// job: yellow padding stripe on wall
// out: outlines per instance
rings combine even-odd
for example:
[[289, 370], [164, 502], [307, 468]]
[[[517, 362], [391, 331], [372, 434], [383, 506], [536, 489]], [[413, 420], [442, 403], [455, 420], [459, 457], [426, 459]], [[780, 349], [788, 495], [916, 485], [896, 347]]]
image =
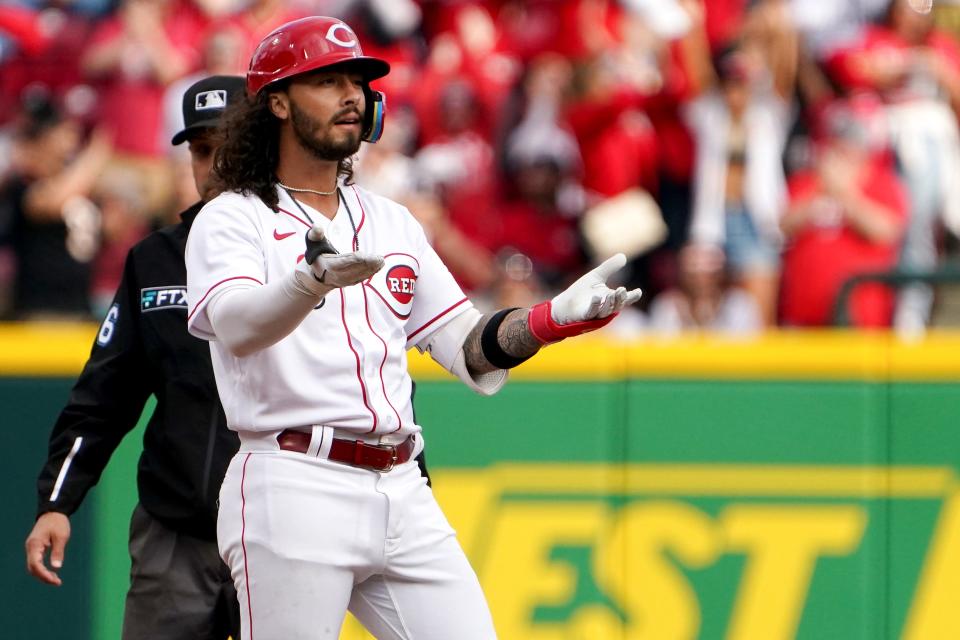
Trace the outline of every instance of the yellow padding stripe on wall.
[[847, 497], [941, 498], [954, 488], [956, 480], [953, 469], [948, 467], [843, 465], [664, 464], [591, 464], [587, 463], [533, 464], [502, 463], [481, 471], [486, 484], [503, 493], [513, 492], [536, 495], [649, 494], [653, 495]]
[[[750, 340], [731, 340], [713, 336], [685, 337], [672, 340], [641, 339], [627, 342], [587, 335], [551, 346], [511, 373], [515, 380], [614, 380], [629, 377], [652, 379], [807, 380], [837, 380], [960, 381], [960, 331], [935, 331], [918, 342], [904, 343], [888, 332], [822, 331], [775, 331]], [[98, 328], [94, 324], [12, 323], [0, 325], [0, 376], [76, 376], [85, 362]], [[412, 374], [418, 380], [449, 380], [450, 376], [429, 359], [413, 350], [408, 353]]]
[[98, 330], [98, 325], [73, 323], [0, 323], [0, 375], [11, 376], [74, 376], [78, 375], [89, 355], [94, 338]]

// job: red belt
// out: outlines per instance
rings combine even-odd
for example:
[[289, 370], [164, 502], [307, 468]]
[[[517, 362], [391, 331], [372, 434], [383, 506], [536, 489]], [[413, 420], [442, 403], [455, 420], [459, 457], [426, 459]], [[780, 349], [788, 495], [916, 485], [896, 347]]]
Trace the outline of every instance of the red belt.
[[[328, 457], [331, 460], [355, 466], [384, 472], [389, 471], [396, 465], [405, 463], [411, 459], [415, 446], [414, 436], [410, 436], [398, 445], [374, 445], [358, 440], [333, 439]], [[277, 437], [280, 449], [300, 453], [307, 453], [311, 440], [311, 433], [288, 429], [281, 432]]]

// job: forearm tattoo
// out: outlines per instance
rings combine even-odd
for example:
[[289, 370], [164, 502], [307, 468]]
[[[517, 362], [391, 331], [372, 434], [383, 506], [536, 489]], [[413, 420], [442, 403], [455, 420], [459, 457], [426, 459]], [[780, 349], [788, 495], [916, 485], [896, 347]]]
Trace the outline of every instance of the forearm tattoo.
[[[497, 331], [497, 341], [502, 350], [507, 354], [516, 358], [527, 358], [538, 352], [542, 345], [530, 332], [527, 321], [529, 309], [515, 309], [504, 318]], [[493, 371], [498, 368], [490, 363], [484, 355], [481, 343], [481, 339], [483, 331], [493, 314], [486, 314], [477, 324], [468, 336], [463, 347], [465, 362], [469, 371], [474, 374], [481, 374]]]

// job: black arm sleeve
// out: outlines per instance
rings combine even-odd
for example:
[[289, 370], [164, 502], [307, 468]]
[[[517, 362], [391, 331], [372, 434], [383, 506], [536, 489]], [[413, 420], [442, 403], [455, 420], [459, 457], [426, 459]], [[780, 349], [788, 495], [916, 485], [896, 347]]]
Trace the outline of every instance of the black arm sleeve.
[[131, 252], [127, 257], [122, 280], [106, 318], [101, 326], [88, 359], [51, 433], [47, 460], [38, 478], [38, 515], [52, 510], [70, 515], [78, 508], [90, 488], [97, 483], [112, 454], [124, 436], [135, 427], [151, 391], [149, 365], [145, 359], [138, 323], [140, 308], [138, 284]]

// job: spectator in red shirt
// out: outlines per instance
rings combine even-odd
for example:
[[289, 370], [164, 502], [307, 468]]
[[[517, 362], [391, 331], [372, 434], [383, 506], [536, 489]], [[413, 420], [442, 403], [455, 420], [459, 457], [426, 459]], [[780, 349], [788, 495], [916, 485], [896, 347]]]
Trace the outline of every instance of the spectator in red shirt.
[[[783, 324], [795, 326], [827, 326], [831, 324], [838, 293], [844, 282], [856, 275], [892, 269], [896, 265], [899, 246], [907, 219], [907, 195], [894, 171], [870, 146], [868, 129], [850, 110], [838, 109], [827, 115], [827, 141], [818, 152], [814, 170], [794, 174], [789, 181], [790, 204], [781, 226], [788, 243], [784, 258], [781, 298], [781, 319]], [[857, 287], [849, 301], [849, 311], [853, 325], [861, 327], [883, 327], [891, 324], [893, 293], [883, 285], [870, 283]]]
[[198, 11], [177, 0], [125, 0], [116, 14], [100, 24], [82, 60], [82, 68], [89, 77], [99, 82], [100, 96], [100, 120], [116, 129], [116, 151], [157, 158], [167, 151], [159, 145], [164, 87], [193, 69], [198, 60], [203, 24]]
[[171, 202], [173, 179], [165, 159], [166, 145], [162, 146], [160, 133], [163, 125], [163, 99], [166, 86], [192, 70], [198, 62], [198, 51], [205, 30], [204, 19], [196, 8], [185, 0], [124, 0], [117, 13], [100, 24], [81, 62], [83, 70], [96, 84], [99, 91], [98, 121], [115, 133], [115, 163], [133, 169], [136, 173], [149, 209], [158, 213]]
[[438, 106], [442, 95], [450, 83], [465, 82], [475, 88], [482, 87], [482, 91], [475, 91], [476, 109], [474, 127], [477, 132], [489, 138], [494, 125], [493, 117], [507, 98], [507, 94], [515, 83], [521, 68], [513, 52], [499, 50], [497, 26], [488, 9], [473, 2], [455, 3], [447, 8], [433, 8], [436, 19], [427, 24], [430, 50], [416, 76], [416, 86], [410, 97], [420, 121], [420, 144], [430, 144], [444, 133], [441, 126], [442, 111]]
[[[837, 79], [850, 90], [876, 92], [883, 100], [901, 175], [908, 189], [910, 200], [910, 221], [901, 251], [900, 264], [905, 270], [926, 271], [934, 269], [938, 262], [937, 231], [941, 218], [955, 234], [960, 234], [960, 140], [956, 117], [960, 110], [960, 47], [952, 37], [935, 28], [931, 13], [919, 13], [908, 0], [893, 0], [883, 23], [869, 27], [857, 45], [834, 56], [830, 65]], [[899, 297], [895, 324], [899, 330], [908, 333], [921, 332], [929, 320], [933, 301], [933, 289], [925, 284], [904, 288]]]
[[[95, 26], [92, 17], [70, 2], [52, 2], [41, 12], [13, 6], [0, 7], [0, 37], [12, 33], [14, 46], [8, 54], [4, 41], [0, 39], [0, 53], [6, 54], [0, 61], [0, 123], [15, 116], [24, 90], [31, 84], [39, 83], [60, 99], [83, 81], [78, 60]], [[3, 13], [16, 20], [19, 25], [12, 25], [2, 20]], [[70, 110], [81, 111], [85, 105], [79, 104]]]
[[668, 228], [668, 235], [663, 245], [631, 262], [631, 282], [642, 286], [648, 293], [662, 290], [675, 283], [675, 252], [685, 243], [690, 216], [690, 182], [694, 152], [690, 131], [680, 117], [680, 104], [696, 94], [699, 68], [710, 63], [704, 23], [705, 8], [700, 0], [623, 0], [625, 10], [616, 23], [619, 43], [605, 46], [602, 52], [581, 69], [578, 96], [568, 108], [567, 118], [578, 139], [584, 159], [584, 187], [595, 194], [610, 198], [630, 189], [642, 189], [656, 195]]
[[[496, 51], [527, 62], [546, 52], [558, 53], [572, 60], [593, 56], [611, 44], [618, 16], [622, 11], [618, 0], [466, 0], [462, 2], [436, 2], [433, 7], [435, 15], [426, 17], [427, 27], [434, 32], [461, 30], [461, 36], [476, 42], [481, 38], [494, 37]], [[488, 28], [484, 31], [478, 23], [478, 11], [486, 14], [493, 23], [492, 31]], [[468, 43], [467, 48], [472, 54], [481, 53], [477, 47]]]
[[580, 160], [576, 142], [570, 134], [549, 123], [528, 121], [517, 128], [509, 137], [506, 146], [506, 158], [508, 173], [508, 195], [485, 222], [490, 230], [491, 250], [500, 250], [501, 256], [519, 254], [529, 258], [536, 281], [543, 283], [547, 289], [562, 290], [569, 278], [584, 269], [584, 259], [578, 231], [578, 224], [583, 205], [582, 191], [573, 179], [579, 169]]
[[725, 47], [738, 37], [745, 21], [749, 2], [745, 0], [704, 0], [706, 32], [712, 49], [717, 51]]
[[658, 166], [657, 196], [670, 230], [668, 245], [675, 251], [685, 244], [690, 214], [690, 183], [693, 172], [695, 150], [692, 135], [682, 116], [682, 105], [703, 90], [702, 83], [712, 76], [710, 50], [704, 25], [705, 11], [702, 0], [679, 0], [678, 5], [687, 17], [686, 31], [679, 34], [669, 42], [662, 59], [664, 81], [661, 90], [645, 102], [645, 110], [653, 125], [659, 149], [664, 150], [657, 154]]
[[[659, 121], [670, 133], [662, 139], [676, 142], [677, 106], [675, 99], [684, 74], [675, 56], [679, 42], [691, 34], [694, 21], [688, 10], [672, 0], [631, 0], [623, 2], [627, 10], [617, 16], [614, 24], [615, 36], [592, 57], [584, 60], [578, 71], [577, 94], [569, 106], [566, 116], [580, 144], [585, 166], [584, 187], [606, 197], [614, 196], [628, 189], [639, 188], [652, 192], [657, 192], [660, 160], [668, 163], [688, 149], [677, 148], [665, 153], [658, 145], [658, 134], [648, 116], [648, 110], [653, 104]], [[664, 105], [673, 111], [673, 117], [665, 117]]]
[[489, 210], [497, 194], [496, 173], [493, 147], [480, 130], [481, 106], [476, 91], [468, 81], [454, 80], [446, 85], [440, 95], [437, 115], [438, 135], [431, 143], [422, 147], [415, 156], [417, 169], [427, 189], [438, 194], [449, 214], [451, 222], [474, 240], [486, 244], [488, 227], [485, 213]]

